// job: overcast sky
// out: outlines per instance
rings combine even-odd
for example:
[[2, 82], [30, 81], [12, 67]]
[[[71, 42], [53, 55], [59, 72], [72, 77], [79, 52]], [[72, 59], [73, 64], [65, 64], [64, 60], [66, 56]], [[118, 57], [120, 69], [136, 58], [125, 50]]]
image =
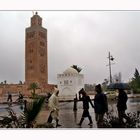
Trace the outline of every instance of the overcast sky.
[[[85, 79], [85, 83], [102, 83], [104, 79], [109, 77], [109, 69], [106, 65], [108, 64], [108, 52], [110, 51], [111, 54], [115, 59], [112, 66], [112, 75], [121, 72], [123, 81], [127, 81], [134, 76], [135, 67], [140, 71], [140, 11], [38, 11], [38, 14], [42, 17], [43, 21], [43, 27], [47, 28], [48, 32], [48, 57], [49, 83], [56, 83], [57, 78], [57, 74], [62, 73], [69, 67], [74, 64], [82, 68], [81, 74], [84, 74]], [[30, 19], [33, 15], [32, 11], [0, 11], [0, 82], [7, 80], [8, 83], [18, 83], [20, 79], [24, 82], [25, 78], [25, 28], [30, 26]]]

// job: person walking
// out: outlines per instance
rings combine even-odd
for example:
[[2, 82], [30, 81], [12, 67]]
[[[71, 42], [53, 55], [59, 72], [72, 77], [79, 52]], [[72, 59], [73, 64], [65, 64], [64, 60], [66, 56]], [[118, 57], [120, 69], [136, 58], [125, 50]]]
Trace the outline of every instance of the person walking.
[[8, 93], [7, 102], [10, 102], [8, 101], [12, 102], [12, 95], [9, 91]]
[[59, 102], [58, 98], [59, 90], [56, 88], [55, 88], [53, 93], [49, 99], [48, 101], [48, 105], [50, 112], [50, 116], [49, 114], [48, 121], [46, 122], [51, 123], [52, 123], [53, 119], [56, 121], [56, 127], [62, 126], [58, 123], [59, 121]]
[[88, 117], [89, 121], [89, 124], [88, 125], [92, 126], [93, 122], [89, 112], [89, 102], [94, 109], [94, 106], [90, 98], [87, 94], [83, 88], [79, 91], [79, 100], [82, 101], [83, 101], [83, 112], [80, 122], [79, 121], [78, 125], [81, 126], [83, 121], [84, 121], [85, 117]]
[[94, 99], [95, 113], [95, 118], [97, 123], [97, 127], [103, 127], [103, 120], [105, 112], [108, 112], [108, 104], [106, 95], [102, 92], [102, 89], [100, 84], [96, 85], [95, 88], [96, 94]]
[[21, 103], [25, 102], [23, 100], [23, 98], [24, 98], [22, 93], [20, 91], [19, 94], [17, 101], [16, 99], [16, 102]]
[[128, 98], [126, 92], [122, 89], [118, 89], [119, 93], [118, 96], [117, 107], [119, 120], [120, 124], [124, 124], [123, 118], [125, 118], [127, 121], [129, 118], [125, 113], [126, 108], [127, 110], [127, 102]]

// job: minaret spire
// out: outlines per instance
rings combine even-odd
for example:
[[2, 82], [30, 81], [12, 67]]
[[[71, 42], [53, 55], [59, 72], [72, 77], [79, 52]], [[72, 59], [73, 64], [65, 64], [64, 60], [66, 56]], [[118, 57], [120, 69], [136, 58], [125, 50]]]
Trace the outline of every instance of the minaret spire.
[[38, 14], [37, 10], [36, 12], [32, 11], [33, 16], [35, 15], [39, 15]]
[[31, 19], [31, 26], [42, 26], [42, 18], [39, 16], [37, 11], [34, 13], [33, 11], [33, 15]]
[[33, 17], [34, 15], [34, 11], [32, 11]]

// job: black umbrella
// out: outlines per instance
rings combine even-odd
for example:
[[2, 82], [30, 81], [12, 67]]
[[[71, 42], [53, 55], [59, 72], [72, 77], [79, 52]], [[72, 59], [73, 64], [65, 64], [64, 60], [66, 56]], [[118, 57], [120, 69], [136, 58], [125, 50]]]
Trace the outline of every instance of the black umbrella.
[[109, 89], [117, 89], [130, 90], [130, 88], [129, 84], [125, 83], [112, 83], [106, 87]]

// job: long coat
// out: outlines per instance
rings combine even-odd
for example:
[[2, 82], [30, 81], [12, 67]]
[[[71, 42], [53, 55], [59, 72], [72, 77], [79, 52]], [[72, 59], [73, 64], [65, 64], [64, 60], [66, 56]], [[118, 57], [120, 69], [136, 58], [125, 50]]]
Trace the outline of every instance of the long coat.
[[57, 93], [53, 93], [49, 99], [48, 102], [49, 100], [48, 105], [52, 118], [54, 119], [58, 119], [59, 106], [59, 102], [58, 97], [56, 94]]
[[118, 96], [118, 98], [117, 107], [118, 111], [125, 111], [127, 109], [127, 105], [126, 102], [127, 104], [127, 99], [128, 99], [127, 95], [125, 91], [121, 91]]
[[105, 94], [103, 93], [97, 93], [95, 96], [94, 100], [95, 112], [95, 113], [99, 114], [103, 114], [108, 111], [108, 107], [107, 98]]
[[93, 108], [94, 106], [89, 96], [87, 95], [82, 97], [79, 96], [79, 100], [83, 101], [83, 109], [88, 110], [89, 108], [89, 102]]

